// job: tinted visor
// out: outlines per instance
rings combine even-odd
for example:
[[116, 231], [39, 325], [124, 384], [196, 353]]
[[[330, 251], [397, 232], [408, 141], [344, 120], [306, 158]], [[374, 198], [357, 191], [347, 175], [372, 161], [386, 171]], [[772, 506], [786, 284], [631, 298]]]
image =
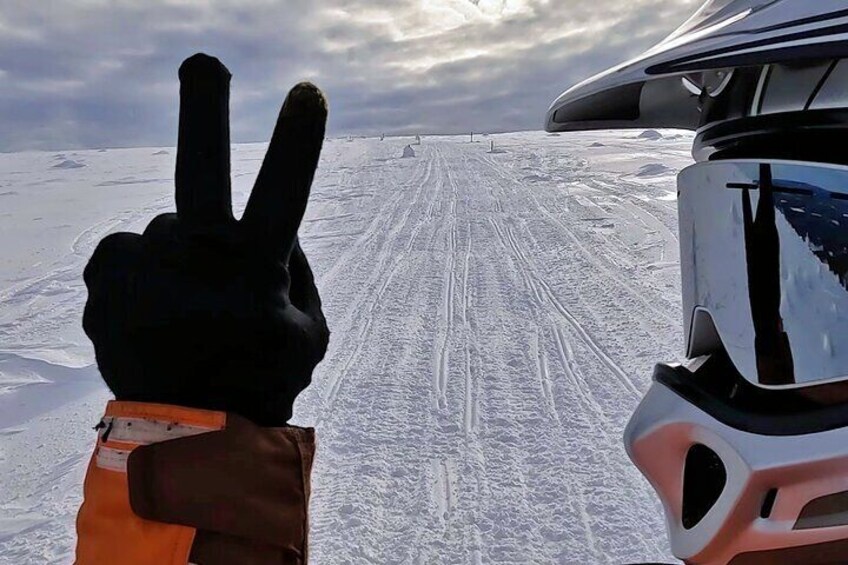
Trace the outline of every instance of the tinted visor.
[[679, 177], [679, 208], [684, 317], [689, 357], [695, 357], [723, 345], [737, 369], [748, 380], [759, 385], [793, 385], [848, 377], [848, 190], [848, 168], [777, 162], [725, 161], [698, 164], [685, 170]]

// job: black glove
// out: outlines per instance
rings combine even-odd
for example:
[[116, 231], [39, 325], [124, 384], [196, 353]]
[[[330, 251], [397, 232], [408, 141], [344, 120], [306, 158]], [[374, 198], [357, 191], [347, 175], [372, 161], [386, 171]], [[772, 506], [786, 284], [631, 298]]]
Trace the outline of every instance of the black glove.
[[319, 88], [303, 82], [292, 89], [283, 104], [270, 144], [242, 219], [235, 220], [230, 206], [229, 71], [216, 59], [199, 53], [185, 61], [180, 68], [180, 118], [175, 181], [177, 213], [159, 215], [149, 224], [143, 234], [115, 233], [101, 240], [83, 274], [89, 293], [82, 326], [94, 344], [100, 372], [117, 399], [171, 404], [235, 412], [263, 426], [283, 425], [291, 416], [294, 399], [311, 381], [311, 374], [326, 352], [329, 335], [312, 272], [297, 239], [324, 137], [328, 106]]

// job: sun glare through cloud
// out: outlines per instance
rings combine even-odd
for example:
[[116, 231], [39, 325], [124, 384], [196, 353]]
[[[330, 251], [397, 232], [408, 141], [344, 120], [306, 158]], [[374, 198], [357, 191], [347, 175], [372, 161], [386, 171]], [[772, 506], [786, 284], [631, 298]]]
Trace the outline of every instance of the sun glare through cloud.
[[421, 0], [421, 19], [415, 29], [406, 30], [403, 39], [411, 39], [453, 30], [464, 26], [482, 22], [491, 23], [514, 15], [531, 11], [529, 0]]

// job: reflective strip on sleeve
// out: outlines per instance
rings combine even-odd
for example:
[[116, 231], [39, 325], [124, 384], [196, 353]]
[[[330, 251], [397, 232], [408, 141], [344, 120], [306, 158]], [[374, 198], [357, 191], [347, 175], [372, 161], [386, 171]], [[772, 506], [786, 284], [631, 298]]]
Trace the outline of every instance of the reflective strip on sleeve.
[[[101, 432], [95, 460], [98, 467], [119, 472], [126, 472], [128, 458], [133, 446], [144, 445], [215, 431], [217, 428], [189, 425], [150, 419], [118, 417], [108, 417], [103, 419], [105, 426]], [[128, 444], [128, 448], [121, 448], [109, 445], [110, 442]]]
[[189, 425], [157, 420], [137, 418], [114, 417], [104, 419], [106, 426], [104, 433], [108, 429], [108, 440], [139, 445], [146, 445], [168, 440], [196, 435], [216, 430], [217, 428]]
[[130, 450], [113, 448], [104, 446], [97, 447], [96, 461], [96, 465], [101, 468], [113, 471], [126, 473], [127, 469], [127, 462]]

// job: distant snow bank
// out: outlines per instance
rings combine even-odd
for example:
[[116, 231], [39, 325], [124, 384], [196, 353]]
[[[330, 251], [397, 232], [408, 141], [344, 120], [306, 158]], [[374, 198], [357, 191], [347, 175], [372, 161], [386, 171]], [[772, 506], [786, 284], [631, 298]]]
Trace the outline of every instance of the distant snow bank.
[[651, 163], [638, 168], [640, 169], [634, 174], [639, 177], [649, 177], [667, 174], [676, 174], [676, 170], [670, 167], [660, 163]]
[[640, 139], [656, 141], [657, 140], [663, 139], [663, 135], [659, 132], [655, 130], [646, 130], [637, 137]]
[[58, 169], [73, 169], [82, 168], [86, 166], [85, 164], [80, 162], [68, 159], [66, 159], [55, 165], [51, 168]]

